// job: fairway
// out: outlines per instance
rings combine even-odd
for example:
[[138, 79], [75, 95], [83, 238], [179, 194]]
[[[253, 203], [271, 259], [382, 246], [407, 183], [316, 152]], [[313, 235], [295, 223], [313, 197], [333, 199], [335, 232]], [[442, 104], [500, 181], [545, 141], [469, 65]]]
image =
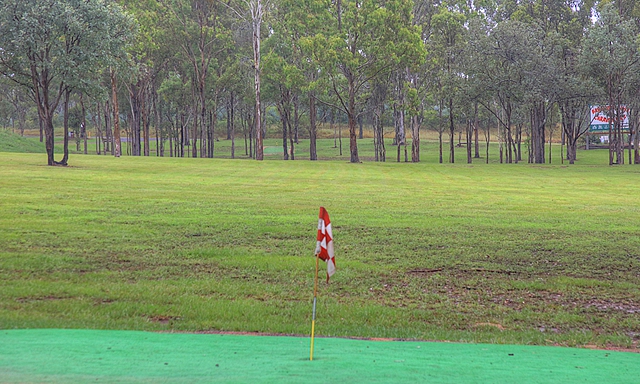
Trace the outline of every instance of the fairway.
[[0, 380], [5, 383], [43, 382], [54, 383], [124, 382], [131, 383], [161, 382], [166, 383], [220, 382], [229, 383], [325, 383], [329, 382], [386, 383], [636, 383], [640, 373], [637, 354], [567, 348], [505, 345], [372, 341], [325, 338], [317, 339], [317, 352], [313, 362], [308, 359], [309, 339], [297, 337], [222, 335], [164, 334], [142, 332], [67, 330], [0, 331]]
[[456, 342], [638, 349], [640, 322], [640, 229], [638, 224], [640, 184], [637, 167], [432, 164], [256, 161], [127, 157], [73, 156], [72, 167], [44, 167], [43, 155], [0, 153], [0, 329], [74, 328], [149, 331], [232, 331], [306, 335], [310, 332], [316, 226], [319, 205], [328, 208], [335, 238], [337, 271], [329, 285], [320, 284], [316, 333], [320, 337], [398, 338], [408, 340], [443, 340]]

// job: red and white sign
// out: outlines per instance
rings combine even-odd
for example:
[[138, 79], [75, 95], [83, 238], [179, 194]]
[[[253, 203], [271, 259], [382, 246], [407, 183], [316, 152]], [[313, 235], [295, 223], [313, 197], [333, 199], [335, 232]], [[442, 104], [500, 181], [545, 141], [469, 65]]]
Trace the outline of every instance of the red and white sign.
[[[610, 122], [613, 123], [616, 115], [616, 110], [607, 105], [602, 106], [592, 106], [590, 110], [591, 120], [591, 125], [609, 125]], [[628, 127], [629, 123], [629, 109], [625, 106], [620, 106], [619, 111], [620, 115], [618, 120], [622, 122], [622, 127]]]

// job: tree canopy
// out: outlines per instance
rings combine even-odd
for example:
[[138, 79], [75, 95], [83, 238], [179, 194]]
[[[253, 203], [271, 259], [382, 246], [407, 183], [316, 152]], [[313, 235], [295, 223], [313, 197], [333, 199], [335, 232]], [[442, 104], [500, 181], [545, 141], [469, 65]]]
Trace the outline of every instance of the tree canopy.
[[[45, 132], [48, 164], [53, 165], [57, 163], [54, 159], [54, 130], [53, 119], [55, 111], [62, 99], [74, 90], [93, 92], [99, 87], [101, 71], [110, 66], [116, 66], [127, 58], [127, 45], [135, 30], [135, 25], [130, 16], [123, 12], [119, 5], [105, 0], [31, 0], [27, 1], [7, 0], [0, 4], [0, 72], [3, 76], [28, 90], [38, 109], [39, 118]], [[65, 157], [60, 163], [66, 165], [66, 152]]]

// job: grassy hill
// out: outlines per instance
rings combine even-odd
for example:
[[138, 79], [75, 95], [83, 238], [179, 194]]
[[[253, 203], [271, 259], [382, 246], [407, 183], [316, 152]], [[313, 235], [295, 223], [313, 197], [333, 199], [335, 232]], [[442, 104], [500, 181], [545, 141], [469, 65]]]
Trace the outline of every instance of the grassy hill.
[[0, 129], [0, 152], [11, 152], [34, 153], [44, 153], [46, 152], [44, 144], [33, 138], [22, 137], [8, 130]]
[[330, 285], [320, 284], [317, 335], [559, 345], [606, 345], [637, 349], [640, 336], [640, 227], [638, 223], [640, 182], [638, 166], [550, 165], [348, 163], [344, 161], [298, 162], [143, 157], [75, 156], [70, 167], [43, 167], [42, 155], [0, 153], [0, 328], [74, 328], [203, 331], [215, 330], [305, 334], [310, 330], [315, 240], [318, 206], [327, 207], [334, 226], [338, 270]]

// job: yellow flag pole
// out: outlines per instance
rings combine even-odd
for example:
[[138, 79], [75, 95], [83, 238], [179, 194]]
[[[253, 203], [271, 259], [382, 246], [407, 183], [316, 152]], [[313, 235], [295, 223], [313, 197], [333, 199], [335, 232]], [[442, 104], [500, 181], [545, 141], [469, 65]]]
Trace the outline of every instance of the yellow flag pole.
[[314, 343], [315, 324], [316, 312], [317, 293], [318, 287], [318, 282], [319, 260], [319, 253], [316, 256], [315, 278], [314, 287], [313, 308], [312, 313], [312, 321], [311, 338], [310, 357], [310, 361], [313, 361]]

